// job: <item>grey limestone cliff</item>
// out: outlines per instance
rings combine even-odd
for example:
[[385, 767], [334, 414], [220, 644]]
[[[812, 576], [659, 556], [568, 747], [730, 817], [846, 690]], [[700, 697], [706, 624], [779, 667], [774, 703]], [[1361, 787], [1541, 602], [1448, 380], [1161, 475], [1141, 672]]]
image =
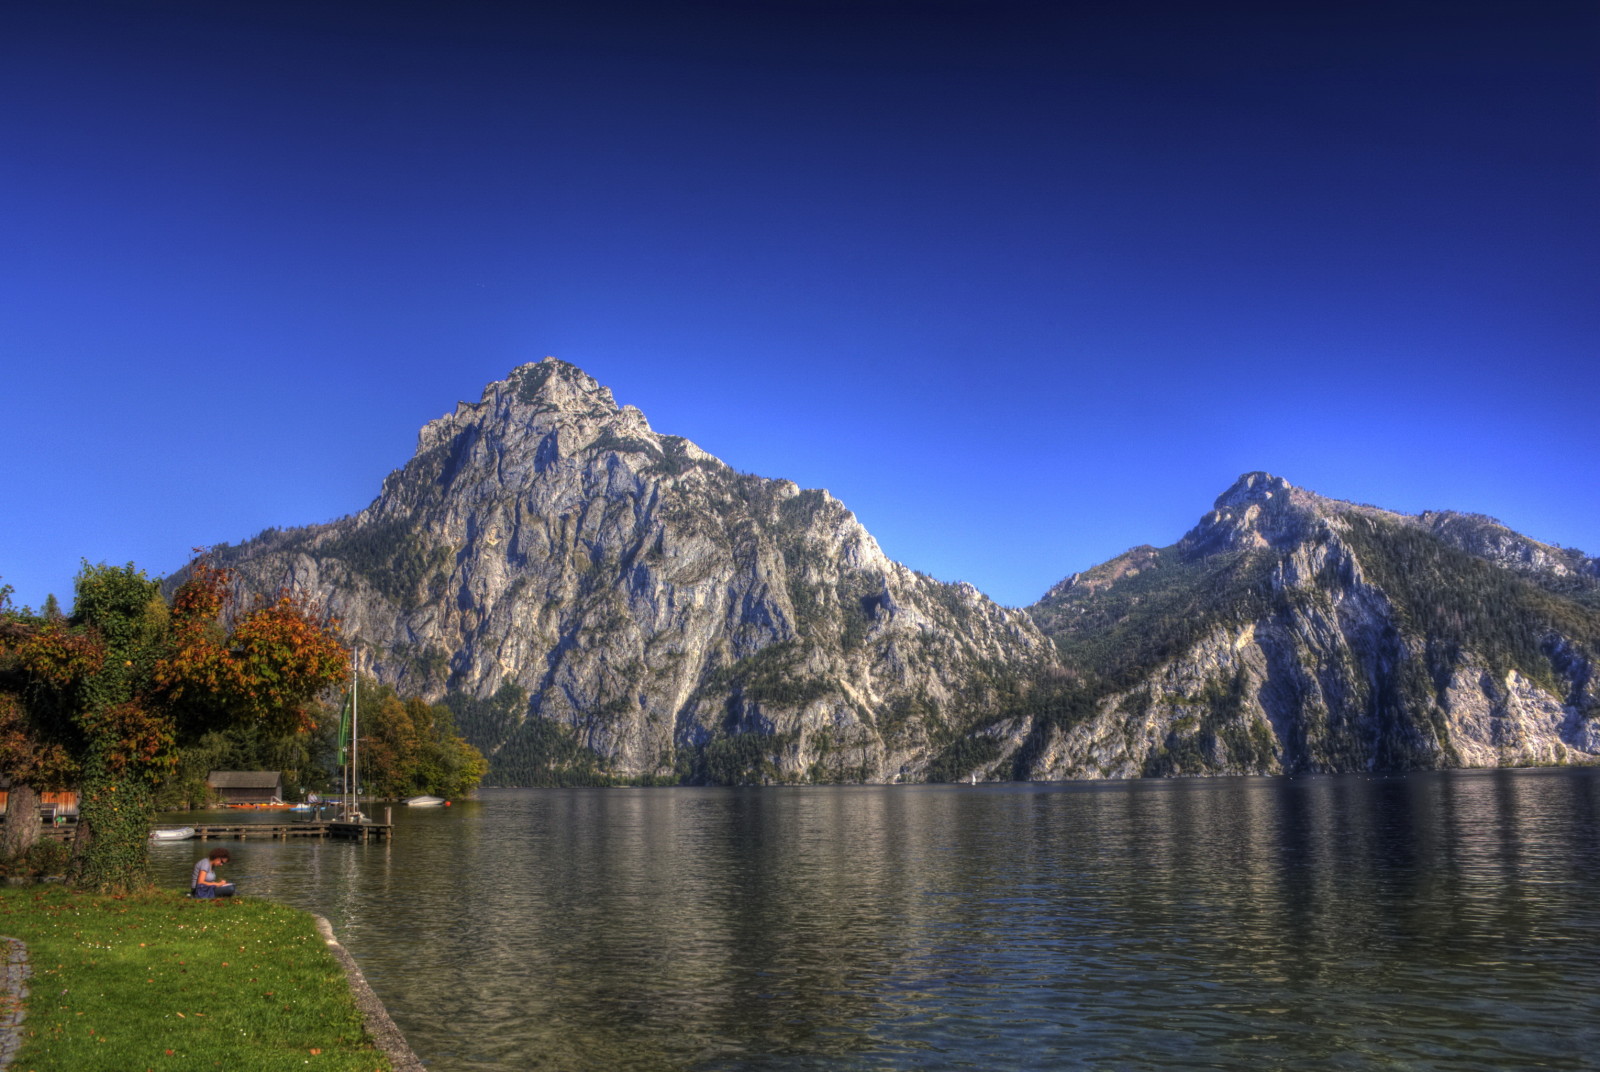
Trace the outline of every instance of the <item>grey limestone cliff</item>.
[[1374, 770], [1583, 762], [1600, 759], [1600, 695], [1592, 669], [1600, 646], [1600, 562], [1579, 552], [1535, 541], [1483, 516], [1436, 511], [1414, 516], [1322, 497], [1264, 473], [1246, 474], [1174, 545], [1140, 547], [1059, 583], [1027, 611], [1001, 608], [969, 585], [941, 583], [889, 560], [850, 511], [826, 492], [738, 472], [681, 437], [662, 434], [578, 368], [549, 359], [523, 367], [422, 429], [416, 453], [364, 511], [325, 525], [267, 533], [216, 554], [252, 590], [294, 585], [312, 592], [345, 622], [362, 667], [400, 690], [450, 704], [465, 735], [491, 758], [491, 785], [582, 781], [763, 782], [1107, 777]]
[[1600, 644], [1600, 593], [1592, 558], [1527, 539], [1490, 519], [1448, 512], [1411, 516], [1316, 496], [1262, 472], [1243, 476], [1186, 537], [1170, 548], [1141, 547], [1054, 587], [1031, 612], [1058, 643], [1072, 682], [1058, 711], [1035, 718], [1016, 758], [1019, 775], [1038, 778], [1372, 770], [1590, 762], [1600, 758], [1600, 700], [1591, 669]]
[[851, 512], [826, 492], [737, 472], [683, 438], [655, 433], [637, 408], [616, 405], [610, 391], [570, 364], [548, 359], [524, 366], [422, 429], [414, 458], [386, 480], [380, 495], [363, 512], [327, 525], [267, 534], [218, 554], [252, 588], [295, 585], [316, 594], [344, 622], [362, 665], [388, 684], [453, 705], [464, 733], [492, 759], [491, 784], [598, 778], [734, 781], [921, 779], [1007, 694], [1055, 659], [1053, 648], [1026, 613], [1000, 608], [969, 585], [941, 583], [889, 560]]

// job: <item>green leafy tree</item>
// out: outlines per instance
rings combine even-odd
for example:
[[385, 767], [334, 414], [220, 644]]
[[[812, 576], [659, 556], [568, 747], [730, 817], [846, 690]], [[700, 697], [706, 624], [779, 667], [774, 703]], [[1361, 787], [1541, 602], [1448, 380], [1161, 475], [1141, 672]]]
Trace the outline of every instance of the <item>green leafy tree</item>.
[[80, 813], [69, 880], [79, 887], [121, 892], [147, 883], [147, 835], [153, 807], [151, 793], [160, 774], [170, 765], [175, 734], [157, 699], [154, 677], [169, 631], [169, 614], [158, 585], [130, 563], [124, 567], [85, 564], [76, 581], [74, 612], [66, 625], [41, 630], [41, 637], [57, 632], [85, 646], [94, 655], [75, 675], [58, 677], [78, 733]]
[[360, 679], [360, 736], [358, 753], [363, 790], [375, 796], [399, 798], [423, 793], [458, 798], [477, 788], [488, 768], [487, 759], [456, 732], [453, 714], [444, 704], [429, 704], [415, 697], [405, 698], [367, 678]]

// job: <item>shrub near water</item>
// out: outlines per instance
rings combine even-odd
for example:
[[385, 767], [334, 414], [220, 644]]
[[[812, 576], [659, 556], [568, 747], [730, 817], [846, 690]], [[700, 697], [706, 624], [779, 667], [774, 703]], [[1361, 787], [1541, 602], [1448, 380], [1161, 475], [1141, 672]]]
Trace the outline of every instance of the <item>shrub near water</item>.
[[70, 861], [71, 849], [67, 843], [53, 840], [41, 840], [20, 855], [0, 861], [0, 876], [8, 877], [33, 878], [64, 874]]
[[11, 1066], [12, 1072], [114, 1072], [211, 1070], [372, 1072], [391, 1068], [366, 1035], [343, 973], [305, 913], [262, 901], [197, 901], [163, 891], [117, 898], [35, 888], [0, 892], [0, 933], [27, 943], [31, 970], [21, 1051]]

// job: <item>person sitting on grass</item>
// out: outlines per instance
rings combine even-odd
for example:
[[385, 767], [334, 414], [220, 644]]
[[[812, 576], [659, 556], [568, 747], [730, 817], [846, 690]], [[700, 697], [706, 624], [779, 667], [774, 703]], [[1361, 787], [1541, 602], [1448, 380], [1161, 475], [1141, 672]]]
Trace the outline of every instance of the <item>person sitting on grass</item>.
[[220, 878], [215, 871], [216, 866], [230, 861], [231, 855], [227, 849], [220, 847], [196, 862], [192, 873], [191, 894], [194, 898], [207, 899], [232, 896], [235, 888], [232, 882]]

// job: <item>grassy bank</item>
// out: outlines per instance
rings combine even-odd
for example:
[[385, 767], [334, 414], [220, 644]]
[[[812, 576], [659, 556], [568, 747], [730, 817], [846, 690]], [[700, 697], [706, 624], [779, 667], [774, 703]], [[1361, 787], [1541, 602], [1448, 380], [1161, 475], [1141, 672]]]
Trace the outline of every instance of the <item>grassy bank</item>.
[[305, 913], [254, 899], [197, 901], [164, 891], [126, 898], [95, 897], [46, 886], [0, 891], [0, 934], [27, 942], [31, 969], [22, 1047], [10, 1072], [115, 1072], [211, 1070], [385, 1072], [391, 1065], [369, 1042], [342, 971]]

